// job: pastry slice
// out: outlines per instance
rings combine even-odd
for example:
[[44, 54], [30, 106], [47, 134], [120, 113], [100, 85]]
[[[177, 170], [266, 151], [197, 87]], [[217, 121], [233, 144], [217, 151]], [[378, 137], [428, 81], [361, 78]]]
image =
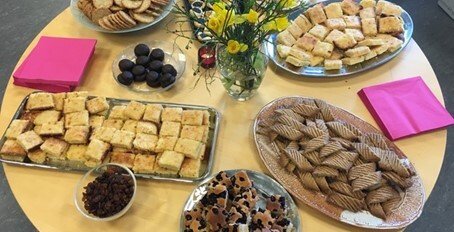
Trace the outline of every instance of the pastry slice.
[[27, 154], [28, 158], [34, 163], [40, 164], [44, 164], [46, 162], [47, 156], [45, 152], [40, 149], [36, 149], [32, 151], [31, 151]]
[[380, 203], [370, 203], [372, 204], [368, 204], [369, 212], [370, 210], [371, 214], [384, 220], [386, 220], [386, 215]]
[[56, 110], [44, 110], [46, 111], [42, 111], [38, 114], [37, 115], [33, 122], [36, 125], [41, 125], [47, 123], [54, 123], [60, 120], [60, 118], [61, 112]]
[[303, 130], [306, 126], [297, 120], [287, 115], [281, 115], [277, 117], [277, 121], [283, 124], [298, 130], [303, 132]]
[[186, 157], [190, 158], [197, 159], [201, 157], [201, 152], [202, 152], [204, 148], [204, 144], [198, 141], [187, 139], [185, 139], [179, 138], [175, 146], [174, 151], [184, 154]]
[[157, 145], [158, 140], [158, 136], [154, 135], [145, 134], [141, 133], [138, 133], [132, 143], [133, 143], [134, 148], [144, 151], [155, 151], [155, 149]]
[[302, 33], [304, 33], [308, 32], [313, 26], [309, 19], [305, 16], [302, 14], [301, 14], [292, 22], [300, 27], [299, 28], [304, 32]]
[[323, 40], [328, 34], [330, 30], [330, 29], [322, 25], [316, 25], [311, 29], [307, 32], [311, 34], [320, 40]]
[[301, 132], [293, 128], [286, 125], [282, 124], [279, 123], [272, 126], [271, 129], [280, 135], [288, 139], [293, 140], [299, 140], [303, 135]]
[[344, 30], [346, 28], [346, 24], [344, 19], [342, 18], [330, 18], [332, 19], [327, 19], [325, 23], [327, 27], [331, 30], [335, 29], [340, 30]]
[[56, 93], [52, 94], [52, 97], [54, 101], [55, 106], [55, 110], [61, 111], [63, 110], [64, 100], [66, 97], [66, 93], [64, 92], [62, 93]]
[[387, 201], [394, 198], [400, 198], [399, 193], [392, 187], [388, 185], [387, 185], [379, 188], [368, 193], [367, 197], [366, 198], [366, 202], [369, 204], [386, 202]]
[[[135, 134], [131, 132], [127, 131], [116, 130], [110, 142], [113, 146], [122, 148], [131, 149], [132, 149], [133, 145], [134, 137], [135, 139]], [[140, 135], [142, 134], [137, 134]]]
[[84, 164], [87, 160], [86, 156], [85, 158], [85, 153], [87, 149], [87, 146], [85, 145], [70, 145], [66, 153], [66, 156], [69, 167], [74, 168], [80, 168], [85, 167], [85, 164]]
[[186, 125], [201, 126], [203, 122], [203, 112], [199, 110], [185, 110], [182, 112], [182, 116], [181, 121], [182, 125]]
[[64, 122], [62, 121], [57, 121], [59, 122], [54, 122], [42, 124], [40, 127], [40, 128], [37, 133], [42, 136], [54, 136], [63, 135], [65, 132], [64, 126]]
[[343, 32], [336, 29], [332, 30], [325, 38], [324, 41], [332, 44], [334, 43], [334, 40], [340, 37], [345, 34]]
[[326, 58], [330, 58], [333, 50], [334, 48], [333, 44], [325, 42], [322, 42], [318, 41], [316, 45], [315, 45], [313, 50], [312, 51], [314, 55], [319, 56]]
[[348, 172], [348, 179], [351, 181], [365, 175], [372, 173], [376, 171], [376, 163], [364, 163], [366, 164], [362, 164], [355, 166], [353, 166]]
[[33, 131], [28, 131], [24, 133], [23, 133], [18, 136], [17, 137], [17, 141], [20, 146], [27, 151], [28, 151], [40, 145], [44, 142], [38, 134]]
[[318, 177], [314, 176], [315, 181], [320, 189], [321, 191], [322, 192], [326, 194], [330, 194], [332, 191], [325, 177]]
[[329, 167], [330, 166], [325, 166], [321, 165], [322, 166], [316, 166], [312, 174], [315, 176], [313, 177], [334, 177], [339, 175], [339, 171], [337, 169]]
[[325, 12], [328, 19], [337, 18], [339, 18], [343, 16], [343, 12], [341, 7], [341, 3], [339, 2], [334, 2], [336, 3], [331, 3], [324, 7]]
[[354, 1], [352, 0], [343, 0], [341, 3], [341, 7], [343, 12], [348, 15], [357, 15], [360, 9], [359, 5]]
[[326, 157], [334, 153], [339, 151], [344, 150], [344, 149], [340, 143], [336, 141], [331, 141], [323, 147], [321, 148], [320, 152], [320, 156], [322, 157]]
[[361, 200], [348, 196], [339, 193], [333, 192], [333, 193], [329, 195], [327, 199], [328, 201], [329, 202], [342, 208], [353, 212], [357, 212], [363, 209], [364, 209], [365, 205], [363, 200]]
[[364, 55], [359, 57], [351, 57], [343, 58], [342, 60], [343, 64], [348, 65], [353, 65], [358, 64], [364, 61], [365, 59]]
[[126, 106], [113, 106], [111, 110], [108, 118], [111, 119], [117, 119], [126, 120], [127, 118], [124, 113], [126, 108]]
[[183, 110], [182, 108], [174, 107], [166, 107], [168, 108], [164, 108], [164, 109], [161, 116], [163, 122], [167, 121], [174, 122], [181, 122], [182, 114]]
[[310, 8], [306, 11], [310, 19], [313, 24], [319, 24], [324, 22], [327, 18], [326, 14], [325, 13], [321, 4], [318, 4]]
[[383, 174], [379, 171], [371, 173], [362, 176], [352, 181], [353, 192], [354, 191], [375, 189], [381, 186], [382, 175]]
[[3, 145], [0, 151], [0, 156], [1, 154], [2, 159], [20, 162], [23, 162], [27, 154], [26, 150], [15, 140], [6, 140]]
[[311, 60], [309, 59], [313, 56], [311, 54], [295, 46], [290, 49], [289, 56], [292, 56], [300, 60], [306, 61], [307, 60]]
[[298, 39], [295, 43], [296, 46], [303, 49], [307, 51], [312, 51], [315, 45], [319, 40], [318, 38], [313, 35], [309, 33], [305, 33], [302, 37]]
[[134, 173], [147, 174], [153, 174], [154, 172], [154, 166], [156, 161], [156, 157], [157, 156], [153, 155], [138, 154], [135, 156], [133, 168]]
[[132, 169], [134, 165], [135, 155], [131, 153], [117, 152], [111, 152], [110, 155], [110, 162], [112, 163], [116, 163], [124, 166], [128, 168]]
[[5, 137], [9, 139], [15, 139], [21, 134], [27, 130], [32, 126], [31, 122], [28, 120], [18, 119], [16, 119], [12, 121], [5, 133]]
[[40, 147], [43, 151], [47, 153], [47, 155], [50, 160], [51, 163], [53, 159], [57, 160], [65, 160], [66, 156], [65, 155], [66, 152], [69, 147], [69, 144], [62, 140], [54, 138], [49, 138], [44, 141], [44, 142]]
[[394, 198], [382, 203], [381, 204], [382, 207], [386, 215], [387, 215], [391, 214], [393, 210], [397, 209], [400, 205], [401, 201], [401, 199], [399, 196], [398, 198]]
[[307, 158], [307, 160], [309, 160], [312, 164], [317, 166], [321, 164], [321, 159], [318, 152], [314, 151], [310, 151], [312, 152], [306, 152], [302, 153], [303, 156]]
[[344, 151], [340, 151], [333, 154], [331, 155], [325, 159], [322, 163], [324, 165], [341, 170], [348, 171], [352, 166], [358, 155], [357, 153]]
[[64, 100], [64, 104], [63, 111], [65, 114], [83, 111], [87, 110], [86, 109], [86, 97], [74, 97], [70, 98], [67, 98]]
[[344, 34], [333, 41], [336, 46], [341, 49], [347, 49], [355, 46], [357, 43], [353, 36], [349, 34]]
[[276, 47], [278, 53], [280, 57], [284, 59], [288, 57], [289, 53], [290, 53], [291, 47], [289, 46], [278, 44]]
[[350, 49], [349, 48], [346, 52], [345, 50], [345, 55], [349, 56], [350, 57], [359, 57], [363, 56], [367, 54], [371, 51], [368, 46], [357, 46], [357, 47]]
[[182, 124], [178, 122], [164, 121], [161, 126], [159, 134], [162, 137], [179, 137], [180, 133], [181, 125]]
[[185, 158], [182, 164], [180, 169], [179, 174], [181, 177], [192, 178], [197, 178], [201, 176], [202, 172], [202, 163], [201, 159], [197, 159]]
[[96, 97], [86, 101], [86, 107], [90, 114], [94, 114], [107, 110], [109, 107], [109, 105], [105, 97]]
[[328, 143], [328, 139], [327, 136], [323, 135], [316, 138], [311, 139], [311, 140], [304, 144], [304, 152], [306, 153], [311, 152], [317, 150], [322, 147]]
[[307, 189], [316, 191], [320, 191], [320, 189], [315, 180], [312, 174], [308, 172], [298, 172], [298, 175], [303, 186]]
[[291, 47], [296, 41], [292, 34], [287, 30], [285, 30], [281, 32], [277, 35], [277, 42], [280, 44]]
[[284, 151], [287, 156], [296, 166], [299, 170], [309, 172], [313, 170], [314, 168], [310, 162], [299, 152], [297, 150], [291, 149], [285, 149]]
[[135, 101], [132, 101], [128, 103], [124, 111], [124, 115], [128, 118], [135, 120], [139, 120], [143, 117], [145, 110], [145, 105], [139, 102]]
[[156, 124], [149, 122], [139, 121], [137, 124], [136, 130], [135, 133], [141, 133], [153, 135], [157, 135], [158, 134], [158, 130]]
[[318, 107], [305, 104], [298, 104], [293, 107], [292, 108], [292, 109], [294, 112], [306, 117], [312, 117], [316, 115], [316, 114], [320, 112], [320, 110]]
[[53, 108], [55, 107], [55, 104], [53, 99], [52, 94], [43, 92], [38, 92], [29, 95], [26, 105], [26, 109], [29, 110], [41, 110]]
[[163, 109], [162, 105], [158, 104], [147, 104], [145, 110], [143, 117], [143, 120], [148, 121], [150, 121], [156, 123], [160, 123], [161, 119], [161, 114]]
[[334, 59], [325, 59], [324, 66], [326, 71], [327, 70], [340, 70], [342, 67], [342, 60]]
[[400, 176], [396, 173], [392, 171], [386, 171], [384, 172], [383, 173], [383, 178], [396, 185], [404, 189], [408, 188], [412, 186], [412, 183], [411, 178], [405, 178]]
[[364, 9], [360, 10], [360, 13], [359, 14], [361, 19], [370, 18], [374, 18], [376, 17], [375, 10], [373, 7], [366, 7], [368, 8], [362, 8]]
[[[362, 41], [365, 39], [365, 38], [361, 30], [352, 28], [346, 28], [345, 31], [345, 33], [350, 35], [354, 37], [353, 38], [357, 41]], [[358, 42], [358, 45], [365, 46], [369, 46], [362, 43]]]
[[297, 39], [302, 36], [304, 32], [298, 25], [299, 24], [293, 23], [291, 25], [290, 23], [290, 27], [289, 25], [286, 30], [289, 31], [292, 36], [296, 39]]
[[[362, 20], [361, 18], [362, 30], [364, 35], [367, 36], [373, 36], [377, 35], [378, 32], [377, 27], [377, 23], [375, 18], [363, 18]], [[381, 31], [379, 32], [382, 33], [384, 32]], [[384, 33], [388, 33], [389, 32], [385, 32]], [[381, 19], [380, 20], [381, 22]]]
[[351, 16], [344, 15], [343, 18], [346, 24], [346, 28], [359, 29], [361, 29], [361, 22], [360, 17], [356, 16], [355, 15]]

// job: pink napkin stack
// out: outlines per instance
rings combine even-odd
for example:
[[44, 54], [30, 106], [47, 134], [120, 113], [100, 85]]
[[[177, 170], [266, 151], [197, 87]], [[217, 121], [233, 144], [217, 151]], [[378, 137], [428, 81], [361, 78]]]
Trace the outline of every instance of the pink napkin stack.
[[424, 82], [420, 76], [364, 88], [357, 93], [366, 106], [382, 130], [390, 140], [394, 140], [446, 127], [454, 124], [454, 119], [448, 111], [443, 107]]
[[13, 75], [14, 79], [14, 84], [17, 85], [41, 90], [51, 92], [56, 92], [71, 91], [80, 84], [87, 65], [94, 52], [95, 46], [97, 41], [94, 39], [62, 38], [42, 36], [35, 47], [23, 62], [17, 69]]

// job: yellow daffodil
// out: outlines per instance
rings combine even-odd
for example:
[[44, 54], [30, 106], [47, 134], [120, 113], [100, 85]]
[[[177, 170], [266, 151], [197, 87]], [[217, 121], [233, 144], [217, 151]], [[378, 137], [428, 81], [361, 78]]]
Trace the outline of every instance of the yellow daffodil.
[[244, 52], [248, 50], [248, 45], [246, 44], [241, 43], [240, 46], [241, 47], [240, 50], [242, 52]]
[[246, 18], [249, 23], [254, 24], [258, 22], [258, 18], [259, 16], [258, 12], [254, 11], [256, 10], [250, 9], [249, 13], [247, 15], [246, 13]]
[[266, 31], [270, 31], [277, 30], [276, 22], [274, 21], [270, 21], [272, 22], [269, 22], [263, 25], [263, 30]]
[[290, 24], [287, 18], [288, 17], [280, 17], [282, 18], [277, 18], [275, 21], [277, 30], [280, 31], [282, 31], [286, 29], [289, 25]]
[[296, 0], [280, 0], [279, 4], [284, 8], [289, 8], [294, 7], [296, 6], [298, 1]]
[[213, 5], [213, 10], [216, 14], [220, 14], [220, 12], [226, 10], [225, 7], [225, 3], [223, 2], [218, 2]]
[[221, 29], [221, 24], [218, 18], [214, 17], [210, 17], [208, 23], [208, 28], [212, 30], [217, 34], [219, 35], [222, 28]]
[[227, 51], [231, 54], [236, 54], [240, 51], [241, 47], [239, 42], [234, 40], [229, 40], [227, 44]]

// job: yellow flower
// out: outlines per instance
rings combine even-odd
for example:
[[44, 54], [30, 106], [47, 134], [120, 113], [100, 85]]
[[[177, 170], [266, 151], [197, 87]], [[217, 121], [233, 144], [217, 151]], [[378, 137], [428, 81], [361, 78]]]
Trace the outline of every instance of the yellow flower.
[[270, 21], [272, 22], [269, 22], [263, 25], [263, 29], [264, 31], [268, 31], [277, 30], [276, 22], [274, 21]]
[[286, 29], [289, 25], [290, 24], [287, 18], [288, 17], [280, 17], [282, 18], [278, 18], [275, 20], [277, 29], [278, 31], [282, 31]]
[[227, 51], [231, 54], [235, 54], [239, 52], [241, 48], [240, 43], [237, 41], [233, 40], [229, 40], [227, 44]]
[[293, 7], [297, 5], [297, 1], [295, 0], [280, 0], [279, 4], [284, 8], [289, 8]]
[[247, 15], [246, 13], [246, 18], [248, 22], [254, 24], [258, 22], [258, 18], [259, 16], [258, 12], [254, 11], [256, 10], [250, 9], [249, 13]]
[[240, 46], [241, 47], [240, 50], [242, 52], [246, 52], [244, 51], [248, 50], [248, 45], [246, 44], [241, 43]]
[[216, 14], [220, 14], [221, 11], [225, 11], [225, 3], [221, 2], [218, 2], [213, 5], [213, 10]]
[[212, 30], [218, 34], [221, 33], [219, 32], [221, 28], [220, 26], [220, 22], [218, 18], [214, 17], [210, 17], [208, 23], [208, 28]]

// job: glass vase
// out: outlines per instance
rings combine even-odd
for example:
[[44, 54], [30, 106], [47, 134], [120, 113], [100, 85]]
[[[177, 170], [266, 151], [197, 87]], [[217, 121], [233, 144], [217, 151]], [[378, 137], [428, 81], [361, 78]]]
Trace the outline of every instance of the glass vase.
[[218, 45], [216, 53], [216, 64], [221, 76], [221, 81], [228, 94], [229, 95], [236, 100], [241, 101], [246, 101], [253, 97], [256, 93], [262, 82], [267, 68], [268, 58], [259, 48], [253, 48], [246, 52], [240, 52], [236, 54], [230, 54], [224, 45]]

